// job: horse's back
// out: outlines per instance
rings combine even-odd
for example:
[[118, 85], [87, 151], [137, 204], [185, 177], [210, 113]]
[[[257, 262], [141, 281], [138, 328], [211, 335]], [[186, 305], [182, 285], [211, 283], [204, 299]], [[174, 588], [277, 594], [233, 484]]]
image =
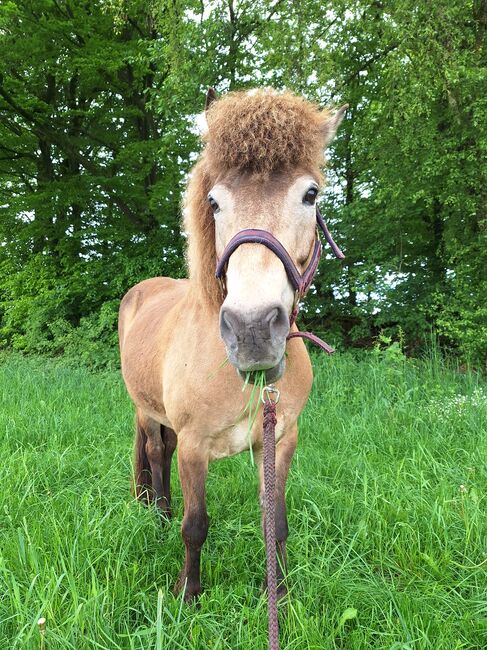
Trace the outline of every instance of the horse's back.
[[119, 312], [119, 334], [120, 346], [122, 350], [128, 333], [135, 321], [142, 321], [147, 317], [152, 323], [161, 325], [164, 319], [173, 307], [182, 299], [186, 292], [190, 281], [186, 279], [174, 279], [166, 277], [156, 277], [141, 281], [129, 290], [122, 299]]

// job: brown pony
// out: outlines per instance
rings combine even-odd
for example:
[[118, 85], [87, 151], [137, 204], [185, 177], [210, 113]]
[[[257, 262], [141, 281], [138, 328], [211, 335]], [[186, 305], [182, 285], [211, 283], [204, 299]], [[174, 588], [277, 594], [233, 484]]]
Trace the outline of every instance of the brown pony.
[[[288, 531], [285, 498], [285, 484], [297, 441], [297, 420], [307, 400], [313, 379], [310, 360], [302, 339], [287, 340], [295, 294], [281, 260], [266, 247], [250, 242], [235, 249], [226, 268], [225, 291], [215, 277], [215, 265], [231, 238], [242, 229], [256, 228], [268, 231], [282, 243], [300, 273], [307, 267], [314, 246], [316, 223], [316, 198], [321, 185], [325, 147], [334, 135], [346, 107], [332, 114], [289, 92], [259, 91], [230, 93], [218, 100], [211, 91], [207, 98], [205, 148], [191, 175], [186, 198], [184, 225], [189, 237], [187, 256], [190, 279], [178, 280], [162, 277], [148, 279], [131, 288], [121, 302], [119, 325], [122, 370], [127, 389], [136, 406], [135, 477], [137, 497], [153, 501], [166, 516], [170, 516], [170, 461], [177, 444], [179, 473], [184, 500], [182, 535], [186, 549], [185, 561], [177, 585], [188, 601], [200, 594], [200, 553], [209, 528], [204, 494], [209, 462], [249, 449], [247, 404], [251, 387], [242, 392], [242, 376], [257, 370], [265, 370], [267, 382], [277, 382], [281, 395], [276, 433], [276, 531], [278, 559], [279, 597], [286, 593], [283, 579]], [[261, 503], [263, 508], [262, 455], [262, 417], [259, 413], [251, 432], [252, 446], [260, 472]], [[228, 357], [230, 364], [221, 364]]]

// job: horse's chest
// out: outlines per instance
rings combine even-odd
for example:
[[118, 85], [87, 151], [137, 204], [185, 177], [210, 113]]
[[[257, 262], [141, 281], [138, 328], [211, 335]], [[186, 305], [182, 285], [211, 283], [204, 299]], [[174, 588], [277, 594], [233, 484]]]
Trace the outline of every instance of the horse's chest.
[[[250, 449], [250, 441], [252, 441], [253, 450], [262, 448], [262, 426], [261, 422], [256, 423], [249, 432], [249, 424], [247, 420], [242, 420], [230, 428], [223, 431], [212, 439], [210, 451], [210, 459], [214, 460], [234, 455]], [[276, 426], [276, 442], [281, 438], [283, 431], [283, 427], [279, 420]]]

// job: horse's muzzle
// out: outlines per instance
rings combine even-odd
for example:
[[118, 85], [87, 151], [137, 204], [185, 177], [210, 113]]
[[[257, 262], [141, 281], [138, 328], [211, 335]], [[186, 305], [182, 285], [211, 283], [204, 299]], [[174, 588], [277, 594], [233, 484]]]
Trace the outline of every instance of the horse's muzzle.
[[280, 303], [257, 309], [251, 309], [245, 312], [229, 306], [223, 305], [220, 312], [220, 330], [230, 361], [241, 373], [254, 372], [258, 370], [267, 370], [269, 375], [274, 375], [273, 380], [277, 380], [282, 374], [284, 370], [284, 355], [286, 344], [286, 338], [289, 332], [289, 317], [284, 307]]

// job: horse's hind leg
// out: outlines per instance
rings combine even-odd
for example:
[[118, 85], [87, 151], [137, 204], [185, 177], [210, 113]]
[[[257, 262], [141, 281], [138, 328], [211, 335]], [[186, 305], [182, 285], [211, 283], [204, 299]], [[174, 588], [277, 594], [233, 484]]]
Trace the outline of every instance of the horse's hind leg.
[[143, 417], [139, 411], [136, 412], [136, 432], [134, 450], [134, 490], [136, 498], [147, 503], [151, 501], [152, 497], [152, 486], [151, 469], [146, 450], [147, 440], [147, 436], [143, 421]]
[[168, 482], [163, 475], [167, 474], [170, 481], [170, 458], [174, 450], [173, 448], [169, 458], [169, 467], [167, 472], [164, 471], [166, 451], [163, 437], [165, 428], [155, 421], [146, 417], [146, 428], [147, 434], [146, 451], [151, 470], [153, 498], [156, 506], [166, 518], [170, 518], [170, 496], [167, 488]]
[[[288, 530], [287, 513], [285, 495], [285, 488], [289, 470], [297, 443], [297, 426], [294, 426], [292, 430], [286, 433], [279, 441], [276, 446], [276, 478], [275, 511], [276, 540], [277, 550], [277, 569], [278, 597], [279, 599], [285, 596], [287, 592], [285, 581], [285, 577], [287, 561], [286, 552], [286, 544], [288, 536]], [[265, 496], [263, 476], [263, 467], [260, 463], [260, 496], [262, 511], [262, 524], [265, 537]]]
[[[144, 415], [139, 411], [137, 415], [136, 469], [136, 495], [143, 498], [148, 502], [153, 501], [165, 516], [168, 516], [169, 507], [164, 490], [163, 469], [165, 448], [162, 436], [161, 425], [151, 418]], [[137, 464], [137, 456], [140, 456], [140, 460]]]
[[171, 517], [171, 495], [170, 488], [171, 468], [172, 458], [177, 445], [177, 437], [174, 431], [168, 427], [162, 426], [161, 431], [162, 441], [164, 447], [162, 469], [162, 484], [163, 494], [166, 504], [166, 516]]

